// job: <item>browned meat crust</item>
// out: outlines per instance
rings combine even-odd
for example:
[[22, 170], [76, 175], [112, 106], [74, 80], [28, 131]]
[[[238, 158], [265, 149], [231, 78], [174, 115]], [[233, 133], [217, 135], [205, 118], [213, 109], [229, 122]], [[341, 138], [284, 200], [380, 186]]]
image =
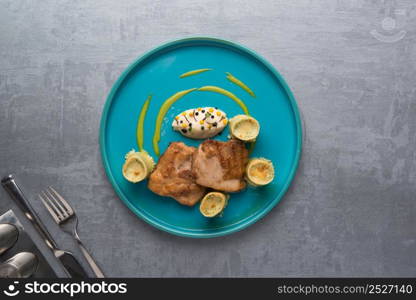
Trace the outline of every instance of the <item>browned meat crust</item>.
[[198, 184], [204, 186], [212, 188], [220, 191], [231, 192], [236, 192], [245, 188], [246, 184], [243, 177], [246, 165], [248, 161], [248, 151], [243, 143], [240, 141], [232, 139], [232, 140], [225, 142], [210, 140], [205, 141], [199, 146], [197, 151], [193, 157], [193, 163], [192, 170]]
[[179, 142], [173, 142], [160, 158], [153, 173], [149, 176], [148, 186], [150, 190], [159, 195], [164, 196], [171, 197], [175, 199], [180, 203], [184, 205], [192, 206], [200, 200], [205, 193], [205, 188], [195, 183], [195, 179], [192, 170], [192, 165], [193, 155], [196, 151], [196, 148], [187, 146], [183, 143]]

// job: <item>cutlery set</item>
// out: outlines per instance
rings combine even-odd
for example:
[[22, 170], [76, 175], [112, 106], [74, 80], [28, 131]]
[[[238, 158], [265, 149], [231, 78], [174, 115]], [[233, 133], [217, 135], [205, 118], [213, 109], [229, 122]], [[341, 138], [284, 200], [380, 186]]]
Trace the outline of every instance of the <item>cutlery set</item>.
[[[67, 275], [72, 278], [87, 278], [88, 276], [83, 267], [71, 252], [60, 249], [55, 241], [17, 184], [14, 175], [8, 175], [1, 180], [1, 184], [36, 229], [48, 247], [63, 267]], [[74, 210], [64, 198], [52, 187], [48, 187], [38, 195], [40, 199], [54, 220], [61, 228], [65, 232], [73, 236], [86, 260], [97, 278], [104, 278], [105, 276], [84, 245], [79, 237], [77, 230], [78, 222], [78, 218]]]

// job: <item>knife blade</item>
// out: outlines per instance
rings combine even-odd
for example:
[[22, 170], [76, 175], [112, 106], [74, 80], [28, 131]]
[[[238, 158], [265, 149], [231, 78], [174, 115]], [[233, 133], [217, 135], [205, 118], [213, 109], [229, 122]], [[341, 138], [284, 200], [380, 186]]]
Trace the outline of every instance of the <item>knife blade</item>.
[[48, 247], [60, 262], [68, 276], [74, 278], [88, 278], [87, 274], [82, 266], [71, 252], [59, 249], [59, 248], [55, 241], [44, 225], [16, 182], [14, 175], [11, 174], [4, 177], [1, 181], [2, 186], [23, 212], [36, 229]]

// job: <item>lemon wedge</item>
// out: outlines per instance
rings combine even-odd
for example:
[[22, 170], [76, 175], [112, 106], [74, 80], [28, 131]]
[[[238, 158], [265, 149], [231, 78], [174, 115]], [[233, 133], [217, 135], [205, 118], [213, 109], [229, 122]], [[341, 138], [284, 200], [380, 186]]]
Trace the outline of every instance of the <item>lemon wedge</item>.
[[249, 160], [246, 169], [246, 173], [245, 175], [248, 183], [254, 186], [263, 186], [269, 184], [274, 178], [274, 167], [271, 161], [264, 158], [253, 158]]
[[139, 182], [147, 178], [152, 171], [155, 165], [153, 158], [145, 151], [136, 152], [135, 150], [131, 150], [131, 151], [127, 153], [125, 157], [125, 161], [122, 168], [122, 172], [125, 179], [133, 183]]
[[221, 213], [223, 211], [227, 204], [229, 197], [228, 195], [218, 192], [211, 192], [207, 194], [206, 194], [202, 200], [201, 199], [200, 207], [200, 211], [203, 216], [208, 217], [214, 217]]
[[259, 134], [260, 128], [259, 122], [254, 118], [250, 116], [246, 115], [237, 115], [230, 119], [229, 123], [230, 125], [230, 132], [232, 137], [236, 138], [245, 142], [254, 142]]

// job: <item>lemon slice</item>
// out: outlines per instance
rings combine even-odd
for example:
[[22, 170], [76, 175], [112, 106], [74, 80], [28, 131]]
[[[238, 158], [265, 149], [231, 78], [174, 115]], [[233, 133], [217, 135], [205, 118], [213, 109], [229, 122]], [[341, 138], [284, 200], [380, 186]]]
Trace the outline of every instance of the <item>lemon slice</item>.
[[138, 152], [132, 150], [126, 154], [125, 159], [126, 159], [122, 169], [123, 176], [129, 181], [133, 183], [136, 183], [141, 181], [148, 177], [148, 176], [153, 170], [155, 164], [153, 159], [146, 151], [142, 151]]
[[271, 161], [264, 158], [254, 158], [249, 160], [246, 169], [246, 178], [249, 184], [256, 186], [263, 186], [269, 184], [274, 178], [274, 169], [273, 165]]
[[230, 126], [230, 130], [231, 136], [240, 140], [247, 142], [254, 142], [259, 134], [260, 126], [258, 121], [251, 116], [243, 115], [238, 115], [232, 118], [231, 118], [229, 122]]
[[227, 204], [229, 196], [225, 194], [218, 192], [211, 192], [207, 194], [206, 194], [202, 200], [201, 199], [200, 210], [201, 214], [206, 217], [214, 217], [221, 213]]

